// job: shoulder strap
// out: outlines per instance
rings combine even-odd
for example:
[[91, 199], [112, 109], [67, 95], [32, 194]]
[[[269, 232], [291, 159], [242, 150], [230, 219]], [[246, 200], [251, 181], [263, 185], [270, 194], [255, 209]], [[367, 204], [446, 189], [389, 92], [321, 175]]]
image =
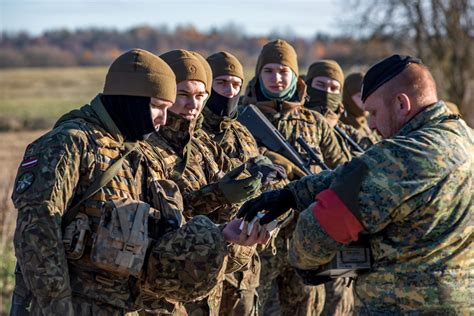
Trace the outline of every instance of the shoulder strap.
[[128, 155], [138, 147], [138, 142], [136, 143], [125, 143], [125, 147], [127, 151], [124, 155], [115, 162], [90, 185], [80, 201], [70, 208], [63, 214], [62, 221], [61, 225], [63, 230], [73, 221], [77, 214], [79, 210], [80, 205], [88, 199], [97, 192], [115, 177], [118, 173], [122, 166], [123, 162]]

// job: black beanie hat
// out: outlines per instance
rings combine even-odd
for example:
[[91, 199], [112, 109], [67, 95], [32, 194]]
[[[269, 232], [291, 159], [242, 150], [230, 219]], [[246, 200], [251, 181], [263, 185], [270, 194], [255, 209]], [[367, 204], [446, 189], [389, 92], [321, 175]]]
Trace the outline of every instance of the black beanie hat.
[[368, 97], [380, 87], [384, 84], [392, 79], [397, 75], [403, 71], [410, 63], [422, 64], [421, 60], [417, 58], [406, 55], [400, 55], [396, 54], [381, 61], [371, 67], [366, 74], [363, 81], [361, 94], [361, 98], [364, 103]]

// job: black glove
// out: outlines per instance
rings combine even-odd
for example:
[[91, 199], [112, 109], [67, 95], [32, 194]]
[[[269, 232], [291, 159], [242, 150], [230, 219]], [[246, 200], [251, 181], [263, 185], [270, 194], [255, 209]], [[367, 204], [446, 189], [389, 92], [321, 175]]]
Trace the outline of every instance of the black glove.
[[259, 220], [261, 225], [267, 224], [282, 215], [290, 209], [296, 207], [296, 202], [291, 191], [288, 189], [280, 189], [265, 192], [256, 198], [248, 201], [243, 204], [236, 217], [240, 218], [245, 217], [244, 221], [251, 221], [260, 211], [267, 211], [267, 214]]

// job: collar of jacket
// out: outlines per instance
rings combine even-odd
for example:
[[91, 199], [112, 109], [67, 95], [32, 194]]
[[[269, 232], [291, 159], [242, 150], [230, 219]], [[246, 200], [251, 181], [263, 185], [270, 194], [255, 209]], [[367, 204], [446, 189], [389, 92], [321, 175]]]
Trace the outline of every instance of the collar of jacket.
[[350, 112], [345, 111], [347, 112], [344, 112], [340, 119], [343, 123], [354, 126], [356, 129], [360, 129], [367, 125], [368, 124], [367, 119], [365, 115], [361, 116], [355, 116]]
[[303, 106], [306, 100], [307, 93], [306, 92], [306, 86], [305, 81], [298, 77], [297, 85], [297, 89], [298, 101], [285, 101], [273, 100], [257, 101], [256, 95], [256, 87], [257, 77], [254, 77], [249, 83], [246, 90], [245, 96], [243, 97], [242, 104], [245, 105], [253, 104], [257, 106], [267, 117], [279, 117], [284, 115], [288, 112], [297, 110]]
[[160, 127], [159, 134], [176, 150], [181, 153], [182, 153], [187, 144], [190, 142], [191, 137], [197, 129], [199, 129], [202, 122], [202, 118], [201, 114], [195, 119], [191, 121], [185, 119], [179, 115], [172, 112], [168, 111], [168, 113], [166, 125]]
[[232, 118], [228, 117], [224, 117], [217, 115], [209, 109], [208, 108], [204, 108], [202, 114], [204, 118], [203, 125], [207, 128], [214, 133], [220, 133], [224, 131], [229, 128], [229, 124], [230, 125], [237, 120], [237, 117]]
[[422, 110], [418, 113], [405, 124], [394, 136], [405, 136], [412, 132], [421, 128], [426, 125], [431, 124], [435, 124], [449, 118], [458, 119], [459, 115], [452, 114], [449, 110], [446, 105], [443, 101], [438, 101], [432, 105], [428, 106]]
[[89, 122], [93, 124], [99, 125], [115, 139], [119, 143], [123, 145], [124, 139], [115, 123], [114, 123], [112, 119], [103, 105], [100, 99], [101, 94], [99, 94], [87, 105], [85, 105], [79, 109], [73, 110], [65, 114], [56, 122], [55, 127], [67, 121], [72, 119], [79, 118]]

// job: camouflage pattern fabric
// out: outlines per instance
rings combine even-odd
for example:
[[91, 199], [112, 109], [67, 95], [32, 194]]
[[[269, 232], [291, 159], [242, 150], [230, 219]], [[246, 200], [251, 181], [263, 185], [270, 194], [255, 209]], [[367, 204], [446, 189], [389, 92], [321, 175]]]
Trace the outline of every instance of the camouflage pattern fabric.
[[226, 117], [224, 118], [217, 115], [207, 108], [203, 108], [203, 114], [204, 118], [203, 125], [203, 130], [207, 132], [221, 147], [228, 157], [239, 159], [242, 163], [259, 155], [258, 145], [255, 139], [245, 126], [235, 119]]
[[[346, 112], [340, 117], [340, 126], [348, 129], [348, 133], [354, 133], [354, 137], [359, 138], [364, 141], [360, 142], [356, 141], [363, 149], [370, 147], [370, 145], [366, 147], [362, 147], [367, 145], [365, 144], [374, 144], [381, 140], [381, 137], [376, 131], [369, 128], [366, 116], [359, 117], [351, 119], [347, 117], [351, 115]], [[350, 131], [354, 129], [356, 132]], [[346, 128], [351, 127], [353, 128]]]
[[[247, 87], [246, 93], [242, 100], [242, 105], [255, 104], [270, 121], [282, 134], [285, 138], [300, 154], [306, 160], [308, 156], [296, 141], [300, 135], [311, 146], [325, 163], [331, 168], [333, 168], [349, 160], [351, 157], [349, 150], [344, 145], [339, 143], [333, 130], [321, 114], [303, 107], [306, 96], [306, 85], [302, 79], [298, 79], [297, 86], [297, 100], [291, 101], [278, 101], [274, 100], [258, 101], [256, 85], [258, 81], [255, 77], [249, 83]], [[310, 167], [311, 171], [316, 173], [322, 170], [315, 162]]]
[[[176, 182], [182, 191], [185, 208], [185, 216], [189, 218], [201, 214], [208, 215], [215, 223], [224, 223], [233, 218], [239, 209], [239, 205], [229, 204], [218, 187], [217, 183], [227, 172], [241, 164], [240, 160], [228, 157], [220, 146], [201, 128], [204, 120], [202, 114], [195, 121], [189, 121], [173, 113], [169, 113], [167, 124], [161, 129], [159, 134], [154, 135], [147, 140], [166, 164], [168, 173]], [[219, 313], [223, 284], [219, 283], [211, 292], [206, 300], [186, 304], [186, 310], [190, 315], [211, 314]], [[239, 270], [246, 270], [256, 248], [232, 245], [228, 247], [229, 255], [226, 272], [230, 273]]]
[[178, 230], [170, 232], [161, 237], [160, 241], [151, 247], [151, 253], [148, 262], [144, 288], [159, 296], [168, 298], [174, 301], [185, 302], [204, 298], [219, 283], [223, 282], [227, 256], [226, 242], [219, 228], [206, 217], [201, 215], [193, 218]]
[[[286, 233], [284, 228], [273, 241], [274, 245], [265, 249], [260, 255], [262, 263], [260, 283], [258, 291], [261, 315], [319, 315], [324, 305], [325, 292], [324, 291], [324, 285], [314, 286], [309, 286], [305, 285], [299, 276], [289, 264], [287, 259], [289, 238], [288, 233], [292, 231], [291, 227]], [[279, 305], [279, 309], [272, 306], [275, 300]]]
[[[367, 134], [362, 133], [361, 131], [349, 125], [347, 125], [339, 121], [337, 124], [340, 129], [344, 132], [355, 142], [363, 149], [366, 150], [369, 148], [379, 140], [374, 132]], [[351, 144], [346, 144], [346, 147], [350, 148], [352, 153], [354, 149], [349, 145]]]
[[[119, 277], [98, 268], [90, 259], [90, 234], [82, 257], [75, 260], [67, 260], [62, 240], [61, 221], [64, 210], [76, 203], [89, 187], [97, 175], [103, 172], [126, 151], [123, 140], [117, 128], [105, 110], [98, 96], [88, 105], [64, 115], [52, 130], [28, 146], [23, 160], [19, 168], [12, 198], [18, 212], [18, 219], [14, 239], [15, 251], [27, 288], [31, 290], [38, 307], [45, 315], [56, 314], [69, 314], [74, 308], [74, 297], [79, 296], [91, 300], [108, 304], [118, 309], [133, 311], [145, 306], [140, 279], [133, 277]], [[171, 201], [163, 198], [163, 194], [156, 192], [156, 180], [165, 178], [165, 172], [161, 162], [150, 147], [144, 143], [140, 143], [138, 148], [128, 156], [115, 177], [81, 206], [79, 211], [89, 217], [92, 233], [96, 230], [100, 220], [102, 206], [109, 200], [127, 198], [144, 201], [159, 210], [163, 205], [170, 205], [169, 210], [183, 204], [178, 200], [173, 207]], [[160, 301], [154, 300], [151, 308], [156, 309], [160, 307]]]
[[335, 316], [354, 315], [354, 302], [353, 283], [350, 278], [338, 278], [334, 280], [324, 284], [325, 290], [325, 296], [324, 307], [321, 315], [328, 316]]
[[[355, 285], [357, 314], [377, 315], [408, 314], [474, 314], [473, 260], [472, 236], [473, 188], [473, 164], [474, 140], [471, 129], [457, 116], [450, 113], [443, 101], [426, 108], [405, 124], [393, 138], [383, 140], [374, 145], [359, 158], [368, 168], [368, 173], [363, 180], [358, 196], [359, 219], [365, 229], [364, 234], [370, 234], [370, 243], [374, 259], [374, 264], [371, 271], [359, 277]], [[303, 178], [288, 185], [295, 195], [299, 210], [305, 210], [300, 214], [291, 245], [289, 256], [291, 264], [303, 269], [311, 269], [329, 261], [343, 245], [330, 238], [315, 220], [310, 208], [304, 209], [313, 202], [316, 194], [324, 190], [345, 171], [345, 167], [340, 167], [336, 171]]]
[[218, 187], [217, 182], [229, 171], [241, 163], [237, 160], [233, 160], [227, 156], [219, 145], [210, 138], [208, 134], [201, 129], [197, 120], [191, 122], [173, 113], [169, 113], [167, 125], [162, 127], [159, 134], [155, 134], [146, 141], [151, 145], [166, 164], [167, 173], [179, 186], [183, 196], [185, 210], [184, 214], [188, 219], [196, 215], [208, 215], [215, 223], [223, 223], [232, 218], [238, 210], [238, 206], [229, 204]]

